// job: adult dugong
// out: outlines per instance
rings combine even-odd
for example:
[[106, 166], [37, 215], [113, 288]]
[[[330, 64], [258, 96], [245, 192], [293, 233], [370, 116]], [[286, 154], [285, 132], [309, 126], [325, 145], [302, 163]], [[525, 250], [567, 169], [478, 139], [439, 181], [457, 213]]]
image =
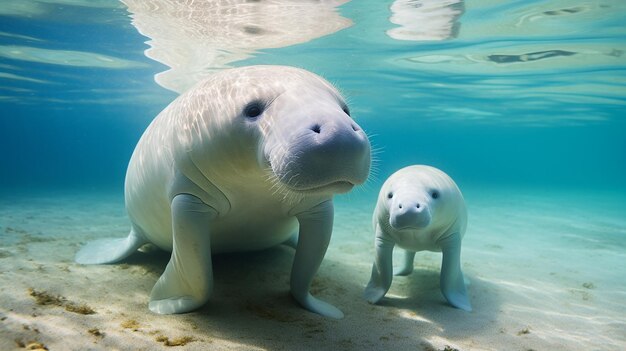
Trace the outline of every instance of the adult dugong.
[[191, 311], [207, 303], [213, 286], [212, 257], [214, 253], [265, 249], [283, 243], [293, 243], [296, 248], [290, 282], [292, 296], [305, 308], [325, 316], [341, 318], [343, 313], [333, 306], [315, 298], [308, 291], [326, 251], [333, 228], [333, 194], [347, 192], [367, 179], [370, 166], [370, 145], [366, 134], [352, 119], [345, 101], [337, 90], [325, 80], [305, 70], [280, 66], [250, 66], [220, 72], [201, 82], [175, 100], [158, 115], [141, 137], [129, 163], [125, 184], [126, 208], [132, 224], [130, 234], [125, 239], [103, 239], [88, 244], [76, 254], [76, 262], [86, 264], [100, 264], [121, 261], [147, 242], [172, 252], [169, 263], [151, 292], [149, 307], [153, 312], [167, 314]]
[[440, 287], [444, 296], [452, 306], [471, 312], [471, 306], [467, 293], [460, 262], [461, 242], [466, 229], [467, 213], [463, 197], [458, 187], [450, 177], [439, 169], [422, 165], [414, 165], [398, 170], [387, 179], [381, 188], [373, 217], [373, 225], [375, 229], [375, 243], [376, 255], [369, 283], [366, 287], [364, 296], [370, 303], [376, 303], [386, 294], [392, 282], [393, 271], [392, 262], [393, 249], [396, 244], [405, 251], [405, 258], [395, 275], [409, 275], [413, 270], [413, 263], [416, 252], [424, 250], [442, 252], [443, 256], [440, 277]]

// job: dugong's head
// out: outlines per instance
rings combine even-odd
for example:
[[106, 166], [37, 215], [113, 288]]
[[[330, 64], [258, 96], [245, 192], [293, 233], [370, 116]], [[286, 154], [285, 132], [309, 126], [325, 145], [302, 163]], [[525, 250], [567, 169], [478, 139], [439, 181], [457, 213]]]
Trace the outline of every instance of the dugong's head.
[[401, 169], [388, 178], [382, 187], [379, 195], [377, 212], [384, 220], [388, 221], [388, 225], [392, 228], [399, 231], [406, 230], [427, 230], [442, 233], [455, 224], [460, 226], [459, 230], [465, 231], [466, 211], [464, 201], [460, 191], [452, 179], [446, 174], [440, 170], [429, 166], [415, 165]]
[[370, 167], [370, 143], [365, 133], [350, 116], [350, 112], [341, 94], [329, 83], [320, 77], [302, 69], [282, 66], [251, 66], [223, 71], [200, 83], [181, 97], [178, 106], [186, 110], [186, 121], [179, 119], [177, 144], [190, 154], [194, 164], [207, 178], [217, 183], [230, 183], [232, 187], [251, 186], [255, 184], [259, 187], [270, 185], [272, 192], [286, 194], [317, 194], [321, 195], [346, 192], [367, 179]]

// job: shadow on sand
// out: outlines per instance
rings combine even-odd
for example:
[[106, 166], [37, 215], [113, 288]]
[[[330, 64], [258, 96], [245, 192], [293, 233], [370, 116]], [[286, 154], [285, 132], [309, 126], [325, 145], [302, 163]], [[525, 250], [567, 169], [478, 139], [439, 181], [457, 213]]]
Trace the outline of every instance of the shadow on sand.
[[[229, 342], [251, 349], [318, 349], [326, 346], [338, 349], [381, 349], [389, 347], [411, 347], [418, 350], [437, 350], [429, 341], [435, 336], [450, 338], [469, 336], [492, 327], [496, 316], [486, 314], [499, 310], [492, 305], [499, 305], [498, 289], [487, 282], [470, 276], [471, 282], [469, 289], [474, 311], [469, 313], [453, 308], [447, 304], [439, 290], [439, 271], [417, 268], [410, 277], [395, 277], [390, 294], [377, 305], [370, 305], [361, 298], [363, 288], [369, 276], [368, 270], [351, 262], [339, 262], [333, 257], [327, 257], [313, 283], [311, 290], [313, 294], [339, 307], [346, 315], [343, 320], [331, 320], [306, 311], [299, 307], [289, 294], [289, 276], [294, 250], [281, 246], [264, 251], [216, 255], [213, 260], [215, 285], [211, 300], [200, 310], [183, 315], [153, 316], [158, 319], [187, 321], [191, 335], [202, 343]], [[167, 263], [170, 253], [159, 252], [133, 255], [126, 264], [143, 266], [156, 280]], [[136, 292], [144, 296], [147, 305], [149, 291]], [[479, 294], [484, 294], [480, 300], [474, 297]], [[146, 314], [150, 314], [146, 306]]]

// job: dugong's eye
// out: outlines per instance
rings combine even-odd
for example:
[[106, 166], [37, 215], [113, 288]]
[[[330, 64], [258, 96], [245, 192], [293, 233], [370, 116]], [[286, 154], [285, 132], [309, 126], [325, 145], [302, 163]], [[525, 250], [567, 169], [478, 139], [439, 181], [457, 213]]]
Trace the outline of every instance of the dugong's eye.
[[350, 111], [347, 105], [343, 105], [342, 109], [344, 113], [346, 113], [349, 117], [350, 115]]
[[263, 112], [264, 106], [262, 102], [260, 101], [251, 101], [244, 109], [244, 115], [245, 117], [250, 119], [254, 119], [261, 115]]
[[433, 191], [431, 192], [431, 196], [433, 199], [437, 199], [439, 196], [440, 195], [438, 191]]
[[394, 193], [390, 192], [387, 194], [387, 198], [389, 199], [393, 198], [393, 194]]

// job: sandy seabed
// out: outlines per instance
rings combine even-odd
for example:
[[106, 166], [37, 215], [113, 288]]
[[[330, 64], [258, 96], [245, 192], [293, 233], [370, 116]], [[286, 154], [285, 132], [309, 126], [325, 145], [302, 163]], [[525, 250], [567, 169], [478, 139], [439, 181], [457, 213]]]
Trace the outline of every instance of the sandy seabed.
[[125, 237], [129, 227], [121, 194], [107, 194], [97, 191], [27, 195], [4, 194], [0, 199], [0, 350], [40, 349], [59, 350], [423, 350], [626, 350], [626, 215], [626, 195], [535, 189], [486, 189], [476, 186], [464, 191], [469, 210], [469, 226], [463, 244], [463, 268], [472, 285], [468, 287], [474, 311], [468, 313], [448, 306], [439, 290], [440, 253], [418, 253], [412, 276], [395, 278], [390, 291], [380, 305], [370, 305], [360, 297], [369, 277], [374, 252], [371, 219], [376, 193], [363, 193], [338, 197], [334, 233], [329, 250], [311, 289], [314, 294], [344, 310], [344, 320], [327, 319], [301, 309], [287, 293], [293, 249], [282, 246], [260, 252], [219, 255], [214, 258], [215, 288], [210, 302], [197, 312], [165, 316], [153, 314], [146, 308], [151, 289], [168, 262], [167, 252], [138, 253], [120, 265], [83, 266], [73, 263], [73, 255], [83, 243], [100, 237]]

